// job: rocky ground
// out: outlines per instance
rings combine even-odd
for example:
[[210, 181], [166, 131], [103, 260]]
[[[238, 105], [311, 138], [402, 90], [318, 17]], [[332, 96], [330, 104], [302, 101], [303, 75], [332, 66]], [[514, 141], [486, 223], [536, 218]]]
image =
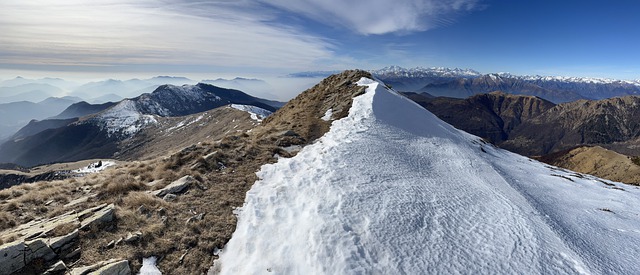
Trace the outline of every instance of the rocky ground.
[[103, 274], [129, 274], [139, 269], [144, 257], [157, 256], [159, 269], [173, 274], [191, 274], [206, 273], [212, 264], [217, 250], [227, 243], [235, 229], [236, 219], [233, 210], [243, 204], [246, 192], [257, 179], [255, 173], [263, 164], [275, 162], [279, 157], [289, 157], [328, 131], [331, 121], [346, 116], [351, 105], [351, 99], [365, 91], [354, 83], [362, 77], [371, 77], [369, 73], [362, 71], [347, 71], [328, 78], [301, 94], [256, 127], [249, 130], [229, 132], [217, 139], [198, 140], [175, 153], [147, 160], [124, 162], [98, 173], [79, 178], [19, 185], [0, 191], [0, 265], [7, 268], [0, 270], [0, 274], [62, 273], [81, 274], [96, 272]]

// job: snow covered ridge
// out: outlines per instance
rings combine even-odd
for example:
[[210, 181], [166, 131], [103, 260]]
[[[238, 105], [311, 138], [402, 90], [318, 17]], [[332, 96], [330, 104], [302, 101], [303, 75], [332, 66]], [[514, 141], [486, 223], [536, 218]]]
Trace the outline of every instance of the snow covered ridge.
[[269, 272], [280, 274], [541, 274], [640, 274], [637, 256], [640, 249], [640, 189], [556, 168], [483, 143], [480, 138], [462, 132], [445, 123], [426, 110], [374, 80], [363, 78], [357, 83], [368, 87], [365, 94], [356, 97], [347, 117], [333, 122], [330, 131], [314, 143], [305, 147], [293, 158], [282, 158], [276, 163], [263, 166], [239, 213], [237, 228], [231, 240], [219, 255], [221, 274], [259, 274]]
[[255, 106], [250, 105], [232, 104], [231, 103], [230, 107], [242, 111], [244, 111], [250, 114], [251, 118], [251, 119], [255, 120], [259, 122], [263, 120], [265, 118], [272, 114], [272, 112]]
[[151, 115], [142, 114], [138, 109], [135, 102], [129, 99], [125, 99], [116, 105], [100, 113], [91, 120], [94, 121], [104, 130], [106, 130], [109, 136], [116, 135], [120, 135], [126, 137], [130, 137], [147, 125], [157, 123], [157, 120]]

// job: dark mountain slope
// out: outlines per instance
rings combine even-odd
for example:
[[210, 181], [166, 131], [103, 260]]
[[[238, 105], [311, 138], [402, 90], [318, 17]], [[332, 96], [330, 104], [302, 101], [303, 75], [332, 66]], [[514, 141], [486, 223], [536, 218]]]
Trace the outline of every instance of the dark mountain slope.
[[[51, 129], [17, 140], [10, 140], [0, 146], [0, 162], [16, 163], [25, 166], [32, 166], [45, 163], [72, 161], [91, 158], [111, 158], [117, 155], [122, 155], [120, 151], [129, 148], [122, 143], [141, 133], [147, 128], [158, 124], [161, 117], [173, 117], [189, 115], [202, 112], [233, 103], [237, 104], [252, 105], [272, 111], [277, 108], [261, 102], [263, 99], [256, 98], [237, 90], [225, 89], [206, 84], [179, 86], [163, 85], [150, 94], [144, 94], [136, 98], [124, 100], [98, 113], [83, 117], [78, 121], [56, 129]], [[143, 144], [146, 140], [138, 138], [135, 143]], [[95, 109], [88, 108], [83, 110], [87, 112]], [[107, 105], [98, 105], [99, 109]]]
[[531, 96], [523, 96], [511, 95], [500, 92], [492, 92], [494, 93], [476, 95], [465, 99], [460, 99], [444, 97], [430, 98], [423, 95], [415, 94], [407, 94], [408, 97], [432, 112], [440, 118], [460, 129], [487, 139], [491, 142], [497, 144], [509, 139], [510, 133], [523, 122], [533, 118], [552, 108], [554, 104], [546, 100]]

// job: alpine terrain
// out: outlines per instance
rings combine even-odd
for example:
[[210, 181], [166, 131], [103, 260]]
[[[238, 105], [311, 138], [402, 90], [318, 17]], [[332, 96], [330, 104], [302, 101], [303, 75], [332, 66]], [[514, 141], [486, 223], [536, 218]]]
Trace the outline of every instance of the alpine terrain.
[[[640, 272], [636, 257], [640, 247], [639, 225], [640, 191], [635, 187], [559, 168], [500, 149], [474, 136], [456, 129], [406, 97], [393, 90], [366, 71], [352, 70], [330, 76], [272, 113], [252, 104], [226, 104], [210, 110], [181, 116], [149, 115], [131, 107], [144, 101], [128, 100], [74, 122], [91, 121], [100, 117], [129, 118], [112, 114], [132, 114], [138, 119], [109, 133], [115, 136], [127, 136], [117, 144], [126, 149], [118, 160], [105, 159], [52, 165], [71, 169], [72, 178], [15, 185], [0, 191], [0, 274], [67, 273], [128, 274], [134, 273], [201, 274], [206, 272], [228, 274], [444, 274], [455, 273], [634, 274]], [[523, 116], [506, 112], [514, 125]], [[513, 99], [504, 106], [518, 106], [523, 102]], [[146, 110], [163, 110], [149, 107], [163, 105], [145, 104]], [[46, 165], [31, 169], [43, 171]], [[34, 177], [26, 172], [18, 176]]]
[[244, 206], [238, 210], [238, 227], [213, 269], [225, 274], [252, 274], [268, 272], [288, 274], [379, 274], [522, 273], [553, 274], [600, 273], [634, 274], [640, 271], [635, 259], [640, 247], [638, 208], [640, 191], [634, 188], [546, 165], [492, 146], [445, 123], [429, 112], [371, 77], [356, 79], [358, 85], [367, 87], [365, 93], [355, 98], [347, 117], [333, 122], [329, 132], [291, 158], [281, 158], [277, 163], [264, 165], [257, 174], [259, 179], [247, 194]]

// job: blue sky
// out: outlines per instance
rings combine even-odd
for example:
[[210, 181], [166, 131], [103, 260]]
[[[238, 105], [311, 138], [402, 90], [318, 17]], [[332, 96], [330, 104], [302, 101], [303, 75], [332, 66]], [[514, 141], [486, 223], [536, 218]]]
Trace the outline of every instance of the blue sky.
[[246, 0], [228, 1], [96, 0], [92, 1], [74, 0], [40, 1], [2, 0], [0, 8], [0, 79], [25, 74], [61, 77], [86, 74], [108, 76], [129, 74], [133, 76], [162, 74], [183, 75], [280, 75], [300, 71], [358, 68], [373, 69], [390, 65], [431, 67], [436, 66], [470, 68], [486, 73], [499, 72], [528, 74], [603, 77], [626, 79], [640, 79], [640, 29], [640, 1], [619, 1], [565, 0], [561, 1], [493, 0], [354, 0], [350, 1], [332, 0]]

